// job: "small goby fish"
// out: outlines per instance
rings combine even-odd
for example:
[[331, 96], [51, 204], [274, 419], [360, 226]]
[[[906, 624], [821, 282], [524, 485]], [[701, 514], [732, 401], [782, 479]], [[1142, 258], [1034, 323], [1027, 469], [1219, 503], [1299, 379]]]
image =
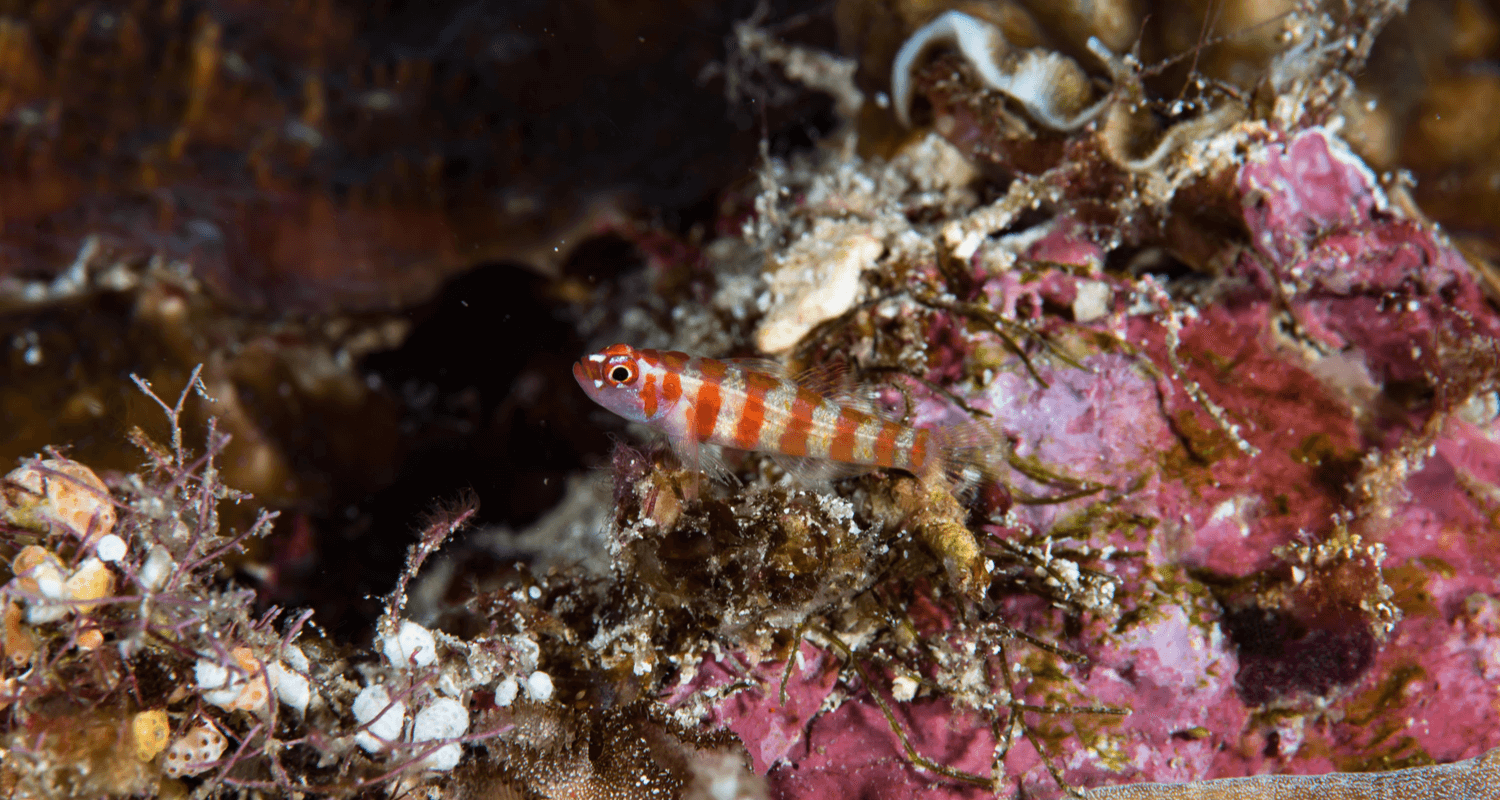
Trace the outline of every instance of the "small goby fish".
[[769, 453], [775, 456], [825, 460], [855, 466], [906, 470], [923, 479], [941, 474], [946, 465], [943, 438], [933, 431], [900, 424], [852, 402], [841, 402], [829, 393], [778, 374], [779, 364], [753, 360], [721, 360], [615, 344], [574, 363], [574, 377], [591, 399], [620, 416], [663, 431], [687, 469], [697, 471], [702, 463], [701, 444]]

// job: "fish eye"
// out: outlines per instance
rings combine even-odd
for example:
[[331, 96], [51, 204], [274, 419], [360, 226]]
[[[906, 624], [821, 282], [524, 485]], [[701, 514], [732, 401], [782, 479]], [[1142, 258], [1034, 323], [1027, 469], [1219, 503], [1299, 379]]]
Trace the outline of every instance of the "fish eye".
[[622, 384], [629, 383], [634, 377], [634, 372], [628, 365], [622, 364], [618, 364], [611, 368], [608, 374], [609, 379], [615, 383]]

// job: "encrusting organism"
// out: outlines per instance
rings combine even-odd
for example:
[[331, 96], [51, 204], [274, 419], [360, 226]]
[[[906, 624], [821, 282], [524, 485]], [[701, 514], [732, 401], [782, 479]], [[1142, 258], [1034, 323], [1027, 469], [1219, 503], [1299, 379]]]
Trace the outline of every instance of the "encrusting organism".
[[[1112, 100], [1108, 95], [1089, 104], [1092, 93], [1089, 79], [1075, 61], [1059, 53], [1042, 48], [1013, 48], [998, 28], [959, 11], [947, 11], [911, 35], [902, 46], [892, 65], [892, 91], [896, 116], [904, 124], [910, 124], [910, 109], [914, 92], [911, 73], [919, 58], [933, 45], [952, 42], [968, 60], [984, 83], [1017, 101], [1041, 124], [1058, 131], [1076, 130], [1099, 116]], [[1103, 44], [1096, 41], [1089, 44], [1107, 54]]]
[[857, 396], [838, 387], [838, 375], [830, 370], [813, 370], [794, 379], [776, 362], [757, 360], [722, 360], [615, 344], [574, 364], [574, 378], [595, 402], [628, 419], [664, 431], [684, 466], [693, 474], [702, 468], [721, 475], [725, 469], [700, 448], [705, 444], [768, 453], [790, 472], [819, 471], [820, 461], [837, 465], [821, 475], [852, 474], [868, 468], [893, 468], [911, 472], [930, 485], [969, 466], [985, 469], [996, 446], [978, 425], [935, 430], [913, 428], [890, 419]]

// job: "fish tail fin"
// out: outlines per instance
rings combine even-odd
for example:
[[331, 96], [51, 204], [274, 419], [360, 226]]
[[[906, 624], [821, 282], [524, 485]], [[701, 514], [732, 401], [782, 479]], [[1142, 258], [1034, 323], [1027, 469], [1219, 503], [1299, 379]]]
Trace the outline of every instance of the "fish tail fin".
[[966, 422], [937, 429], [940, 454], [923, 480], [943, 480], [957, 494], [966, 494], [985, 482], [999, 480], [1012, 445], [1008, 437], [990, 420], [971, 419]]

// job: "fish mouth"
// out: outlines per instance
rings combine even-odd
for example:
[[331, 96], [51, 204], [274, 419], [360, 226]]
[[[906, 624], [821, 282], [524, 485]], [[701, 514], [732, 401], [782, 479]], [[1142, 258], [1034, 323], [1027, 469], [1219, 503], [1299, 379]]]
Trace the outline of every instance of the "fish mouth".
[[573, 374], [576, 380], [583, 389], [588, 390], [595, 387], [599, 380], [590, 370], [594, 365], [585, 361], [581, 360], [573, 364]]

